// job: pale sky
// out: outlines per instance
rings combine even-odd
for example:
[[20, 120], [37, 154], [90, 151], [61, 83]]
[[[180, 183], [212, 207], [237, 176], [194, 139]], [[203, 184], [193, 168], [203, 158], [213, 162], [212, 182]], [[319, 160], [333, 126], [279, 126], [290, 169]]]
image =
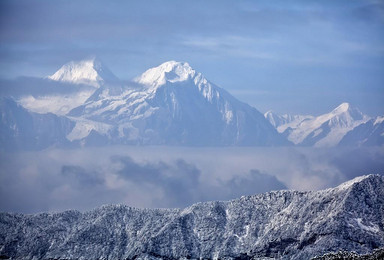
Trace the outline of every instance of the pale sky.
[[239, 99], [264, 112], [271, 109], [279, 113], [319, 114], [328, 112], [342, 102], [349, 102], [371, 116], [384, 115], [384, 1], [351, 0], [330, 1], [151, 1], [12, 1], [2, 0], [0, 4], [0, 77], [10, 79], [20, 76], [41, 77], [52, 74], [66, 62], [96, 55], [121, 79], [129, 80], [149, 68], [170, 60], [185, 61], [215, 84], [227, 90]]

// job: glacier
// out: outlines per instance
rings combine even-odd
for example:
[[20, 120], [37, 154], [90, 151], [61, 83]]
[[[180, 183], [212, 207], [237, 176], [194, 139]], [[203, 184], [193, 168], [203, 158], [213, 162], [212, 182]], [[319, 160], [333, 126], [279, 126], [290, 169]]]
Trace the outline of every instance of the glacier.
[[258, 195], [246, 196], [230, 201], [217, 201], [198, 203], [183, 209], [142, 209], [121, 205], [108, 205], [83, 213], [72, 210], [56, 213], [43, 213], [27, 215], [15, 213], [0, 213], [0, 254], [3, 258], [22, 259], [308, 259], [331, 252], [352, 251], [362, 254], [370, 253], [375, 249], [384, 247], [384, 177], [379, 175], [368, 175], [359, 177], [333, 188], [317, 191], [294, 191], [290, 190], [274, 191]]

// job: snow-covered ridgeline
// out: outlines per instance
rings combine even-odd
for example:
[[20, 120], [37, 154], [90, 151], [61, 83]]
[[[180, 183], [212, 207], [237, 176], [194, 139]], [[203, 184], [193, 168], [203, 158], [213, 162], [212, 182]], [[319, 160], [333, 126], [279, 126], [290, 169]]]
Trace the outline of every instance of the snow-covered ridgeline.
[[370, 175], [355, 179], [332, 189], [314, 192], [278, 191], [252, 196], [247, 196], [227, 202], [208, 202], [195, 204], [185, 209], [139, 209], [121, 205], [104, 206], [89, 212], [68, 211], [60, 213], [45, 213], [30, 215], [0, 213], [0, 254], [7, 257], [29, 259], [102, 259], [202, 259], [250, 259], [266, 257], [277, 259], [306, 259], [329, 252], [336, 252], [341, 250], [362, 253], [369, 253], [375, 248], [384, 247], [384, 177], [377, 175]]

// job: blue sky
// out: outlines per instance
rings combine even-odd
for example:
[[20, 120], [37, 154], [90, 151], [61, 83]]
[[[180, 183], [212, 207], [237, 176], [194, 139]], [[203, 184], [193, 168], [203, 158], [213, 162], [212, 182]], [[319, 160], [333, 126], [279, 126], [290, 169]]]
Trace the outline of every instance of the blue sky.
[[168, 60], [186, 61], [212, 81], [237, 97], [264, 112], [271, 109], [277, 112], [321, 114], [329, 111], [345, 100], [370, 115], [384, 115], [384, 1], [194, 1], [0, 1], [0, 78], [12, 78], [23, 75], [40, 77], [54, 73], [61, 65], [69, 61], [96, 55], [107, 64], [118, 77], [125, 80], [130, 79], [147, 69]]

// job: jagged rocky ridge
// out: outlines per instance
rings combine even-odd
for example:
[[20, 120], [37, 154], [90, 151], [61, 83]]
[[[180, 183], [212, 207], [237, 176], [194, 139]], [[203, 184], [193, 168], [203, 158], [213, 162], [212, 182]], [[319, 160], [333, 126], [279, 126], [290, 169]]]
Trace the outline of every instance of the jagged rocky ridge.
[[361, 176], [332, 189], [310, 192], [288, 191], [276, 191], [254, 196], [245, 196], [235, 200], [224, 202], [217, 201], [196, 204], [184, 209], [139, 209], [121, 205], [104, 206], [89, 212], [68, 211], [60, 213], [45, 213], [30, 215], [7, 213], [0, 213], [0, 255], [17, 259], [252, 259], [266, 257], [278, 259], [309, 259], [329, 252], [354, 251], [360, 254], [371, 253], [374, 249], [384, 247], [384, 177], [377, 175]]

